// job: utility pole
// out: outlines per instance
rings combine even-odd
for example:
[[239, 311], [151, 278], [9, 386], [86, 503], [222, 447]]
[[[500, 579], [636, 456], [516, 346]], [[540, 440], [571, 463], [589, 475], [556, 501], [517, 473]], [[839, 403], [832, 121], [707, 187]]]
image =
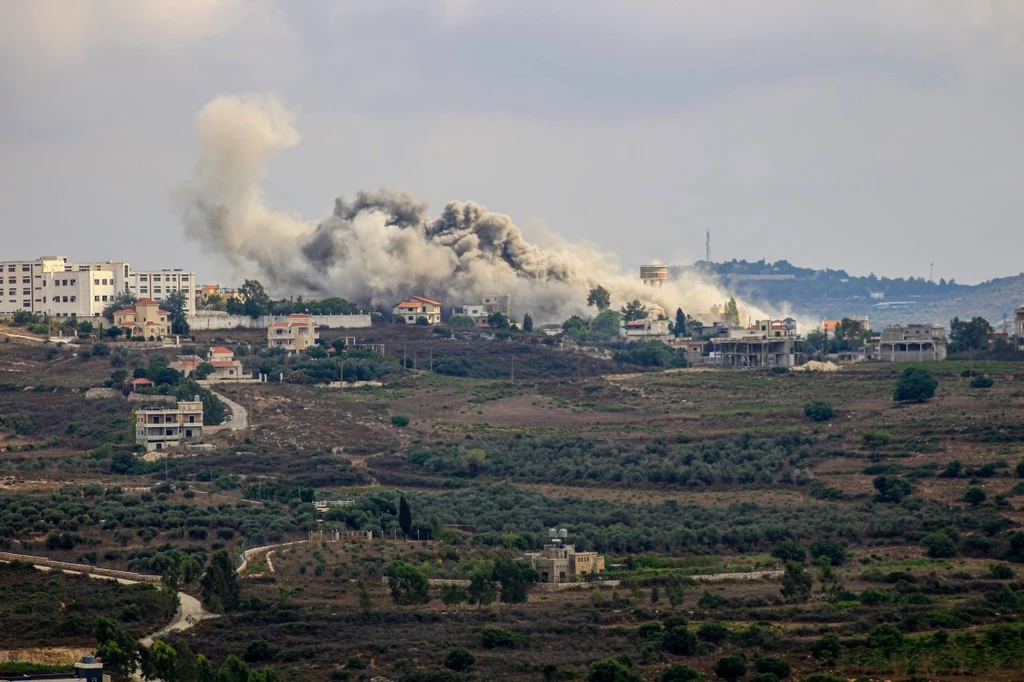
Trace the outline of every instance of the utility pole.
[[933, 283], [933, 276], [934, 262], [932, 262], [931, 264], [930, 262], [929, 279], [929, 283]]
[[710, 255], [710, 231], [708, 228], [706, 231], [706, 249], [705, 266], [708, 271], [710, 271], [710, 262], [711, 264]]

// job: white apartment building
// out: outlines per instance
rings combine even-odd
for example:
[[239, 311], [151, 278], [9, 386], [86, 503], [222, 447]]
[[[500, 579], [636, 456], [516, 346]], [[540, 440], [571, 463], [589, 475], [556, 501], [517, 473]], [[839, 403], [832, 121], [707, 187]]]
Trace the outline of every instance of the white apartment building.
[[140, 298], [152, 298], [158, 302], [169, 293], [181, 290], [187, 302], [186, 312], [190, 317], [195, 311], [195, 273], [181, 270], [132, 271], [128, 262], [71, 262], [64, 256], [45, 256], [32, 261], [0, 261], [0, 315], [9, 315], [19, 310], [59, 317], [98, 317], [120, 292], [132, 291]]

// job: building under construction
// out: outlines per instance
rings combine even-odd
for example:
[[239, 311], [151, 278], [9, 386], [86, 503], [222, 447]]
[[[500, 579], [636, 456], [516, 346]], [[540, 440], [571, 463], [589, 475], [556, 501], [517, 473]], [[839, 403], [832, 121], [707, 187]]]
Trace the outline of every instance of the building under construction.
[[644, 265], [640, 266], [640, 277], [642, 282], [646, 285], [659, 289], [668, 278], [668, 267], [662, 264], [652, 264], [650, 265]]
[[797, 338], [764, 338], [756, 336], [733, 338], [713, 338], [709, 341], [713, 346], [712, 365], [724, 367], [792, 367], [798, 363], [798, 354], [796, 350]]

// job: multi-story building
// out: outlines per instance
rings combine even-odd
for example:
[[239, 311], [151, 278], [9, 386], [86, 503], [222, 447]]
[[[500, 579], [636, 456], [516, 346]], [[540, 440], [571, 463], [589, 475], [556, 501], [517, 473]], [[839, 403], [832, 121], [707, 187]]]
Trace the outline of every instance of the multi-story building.
[[430, 326], [441, 323], [441, 303], [415, 294], [408, 300], [401, 302], [392, 308], [393, 317], [396, 321], [401, 320], [408, 324], [415, 324], [419, 318], [424, 318]]
[[550, 542], [539, 552], [528, 552], [523, 556], [541, 576], [541, 582], [552, 583], [562, 583], [580, 579], [587, 575], [600, 573], [605, 567], [605, 558], [594, 552], [578, 551], [573, 544], [562, 544], [565, 533], [564, 529], [558, 532], [561, 536], [553, 536]]
[[192, 400], [178, 400], [176, 407], [144, 407], [136, 410], [136, 444], [145, 446], [147, 451], [160, 451], [180, 446], [184, 442], [201, 439], [203, 429], [203, 405], [200, 396], [194, 396]]
[[267, 329], [268, 345], [272, 348], [283, 348], [289, 351], [303, 351], [315, 344], [319, 338], [316, 324], [313, 320], [312, 315], [307, 313], [289, 315], [286, 321], [272, 323]]
[[1014, 318], [1014, 327], [1018, 346], [1024, 346], [1024, 305], [1015, 309]]
[[133, 307], [128, 307], [113, 311], [114, 325], [120, 328], [128, 336], [152, 340], [158, 340], [171, 335], [171, 329], [170, 312], [160, 309], [159, 303], [151, 299], [143, 298], [137, 301]]
[[[179, 290], [186, 295], [186, 313], [191, 316], [195, 311], [193, 273], [180, 270], [133, 272], [128, 262], [72, 262], [62, 256], [44, 256], [32, 261], [0, 261], [0, 314], [11, 314], [19, 310], [59, 317], [99, 317], [104, 309], [121, 293], [132, 291], [139, 297], [160, 300], [173, 291]], [[159, 284], [154, 280], [159, 274]]]
[[96, 661], [95, 657], [86, 655], [74, 664], [74, 672], [60, 673], [27, 674], [23, 673], [0, 676], [0, 682], [110, 682], [112, 676], [103, 672], [103, 664]]
[[178, 269], [164, 269], [162, 270], [133, 271], [129, 274], [128, 288], [140, 298], [150, 298], [159, 302], [163, 300], [169, 295], [176, 292], [183, 294], [186, 305], [185, 311], [187, 316], [193, 316], [195, 312], [195, 272]]
[[912, 362], [945, 360], [947, 353], [947, 345], [944, 328], [940, 325], [924, 324], [911, 324], [904, 326], [896, 325], [885, 328], [881, 334], [876, 359], [885, 362]]

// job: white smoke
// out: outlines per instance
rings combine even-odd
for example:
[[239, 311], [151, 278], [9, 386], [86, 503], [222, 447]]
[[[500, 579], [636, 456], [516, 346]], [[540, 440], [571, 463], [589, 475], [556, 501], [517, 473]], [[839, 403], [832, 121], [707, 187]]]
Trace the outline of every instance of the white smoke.
[[[318, 222], [272, 210], [264, 204], [261, 183], [270, 155], [298, 144], [300, 137], [294, 126], [295, 116], [274, 96], [221, 96], [204, 106], [197, 117], [197, 133], [203, 150], [193, 178], [175, 191], [174, 202], [183, 217], [186, 233], [231, 265], [235, 275], [255, 276], [275, 295], [341, 296], [358, 303], [387, 308], [414, 293], [439, 299], [447, 306], [478, 303], [484, 293], [511, 294], [517, 316], [529, 311], [537, 323], [559, 321], [574, 313], [585, 314], [588, 290], [599, 284], [610, 292], [614, 307], [634, 299], [663, 308], [670, 318], [678, 306], [699, 319], [729, 297], [722, 289], [693, 274], [655, 289], [642, 285], [637, 273], [625, 273], [614, 255], [551, 235], [547, 249], [528, 242], [510, 217], [471, 202], [449, 202], [436, 218], [428, 217], [426, 204], [417, 202], [408, 193], [388, 190], [358, 193], [352, 202], [337, 198], [332, 216]], [[745, 316], [756, 319], [764, 314], [756, 307], [740, 304]]]

